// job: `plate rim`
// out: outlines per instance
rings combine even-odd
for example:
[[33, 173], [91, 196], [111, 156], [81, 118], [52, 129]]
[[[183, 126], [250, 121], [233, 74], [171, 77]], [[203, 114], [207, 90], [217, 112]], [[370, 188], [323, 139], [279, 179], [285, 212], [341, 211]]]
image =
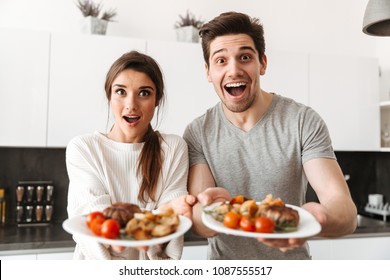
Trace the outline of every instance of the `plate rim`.
[[[295, 205], [287, 204], [285, 205], [298, 211], [300, 215], [300, 221], [302, 214], [305, 218], [303, 221], [312, 223], [313, 229], [307, 233], [303, 232], [304, 233], [302, 236], [302, 231], [298, 230], [293, 232], [289, 232], [281, 233], [283, 232], [271, 233], [245, 232], [237, 229], [233, 229], [226, 227], [220, 222], [216, 220], [210, 215], [206, 214], [204, 210], [215, 207], [223, 202], [216, 202], [202, 208], [202, 216], [201, 216], [203, 224], [209, 228], [223, 234], [239, 236], [243, 237], [262, 238], [280, 239], [297, 238], [308, 238], [312, 237], [316, 235], [320, 232], [322, 228], [320, 224], [314, 217], [312, 214], [303, 208]], [[298, 228], [300, 225], [298, 223]]]
[[[110, 239], [95, 235], [87, 226], [85, 222], [86, 215], [78, 215], [67, 219], [63, 221], [62, 226], [65, 231], [75, 236], [80, 239], [89, 240], [104, 244], [121, 246], [128, 247], [137, 247], [150, 246], [164, 243], [183, 235], [190, 229], [192, 225], [192, 221], [188, 218], [179, 214], [179, 226], [175, 232], [165, 236], [161, 237], [154, 238], [146, 240], [138, 240], [116, 239]], [[83, 228], [83, 232], [73, 227], [73, 223], [77, 223]]]

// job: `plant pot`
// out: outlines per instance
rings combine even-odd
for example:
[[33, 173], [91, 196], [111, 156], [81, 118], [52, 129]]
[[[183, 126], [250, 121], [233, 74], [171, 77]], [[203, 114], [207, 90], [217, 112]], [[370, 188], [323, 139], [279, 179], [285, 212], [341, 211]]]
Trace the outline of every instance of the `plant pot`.
[[90, 16], [83, 18], [82, 27], [82, 32], [88, 34], [96, 34], [105, 35], [106, 33], [108, 22], [109, 21], [105, 20]]
[[199, 42], [199, 33], [198, 35], [199, 30], [196, 28], [192, 26], [186, 26], [184, 27], [178, 28], [176, 29], [177, 41], [182, 42], [192, 42], [196, 43]]

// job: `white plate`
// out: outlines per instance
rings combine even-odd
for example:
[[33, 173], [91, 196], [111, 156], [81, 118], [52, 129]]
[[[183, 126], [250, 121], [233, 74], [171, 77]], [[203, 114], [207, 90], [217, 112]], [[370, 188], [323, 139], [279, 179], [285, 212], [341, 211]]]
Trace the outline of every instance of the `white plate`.
[[[221, 233], [246, 237], [263, 238], [281, 239], [286, 238], [305, 238], [313, 236], [317, 234], [321, 231], [321, 226], [318, 222], [309, 212], [302, 208], [292, 205], [286, 204], [286, 206], [290, 207], [298, 211], [300, 219], [297, 230], [293, 232], [286, 232], [266, 233], [248, 232], [237, 229], [232, 229], [225, 226], [220, 222], [216, 220], [210, 215], [203, 212], [202, 215], [202, 220], [205, 225], [211, 229]], [[221, 202], [217, 202], [208, 206], [203, 209], [207, 211], [211, 210], [217, 206], [221, 204]]]
[[78, 216], [68, 219], [63, 222], [63, 228], [71, 234], [78, 236], [86, 237], [91, 240], [101, 243], [105, 244], [122, 246], [127, 247], [139, 247], [155, 245], [164, 243], [176, 238], [182, 235], [189, 230], [192, 224], [191, 220], [183, 216], [179, 216], [179, 225], [175, 233], [162, 237], [155, 238], [147, 240], [140, 240], [118, 239], [109, 239], [95, 235], [88, 227], [86, 224], [86, 216], [84, 215], [82, 216]]

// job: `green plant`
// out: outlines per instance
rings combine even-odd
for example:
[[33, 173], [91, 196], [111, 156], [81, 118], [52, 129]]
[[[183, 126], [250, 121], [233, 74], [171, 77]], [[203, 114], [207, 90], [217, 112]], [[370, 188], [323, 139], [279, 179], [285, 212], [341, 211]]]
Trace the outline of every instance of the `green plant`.
[[113, 21], [113, 18], [117, 15], [116, 10], [117, 9], [112, 9], [103, 12], [102, 9], [103, 7], [101, 3], [96, 3], [91, 0], [77, 0], [76, 5], [79, 9], [84, 17], [92, 16], [93, 17], [97, 17], [97, 19], [102, 12], [101, 20], [102, 19], [103, 19], [107, 21]]
[[194, 15], [187, 10], [186, 14], [183, 16], [184, 15], [179, 15], [180, 20], [176, 21], [174, 27], [177, 28], [188, 26], [192, 26], [198, 29], [203, 25], [204, 21], [201, 20], [196, 18]]

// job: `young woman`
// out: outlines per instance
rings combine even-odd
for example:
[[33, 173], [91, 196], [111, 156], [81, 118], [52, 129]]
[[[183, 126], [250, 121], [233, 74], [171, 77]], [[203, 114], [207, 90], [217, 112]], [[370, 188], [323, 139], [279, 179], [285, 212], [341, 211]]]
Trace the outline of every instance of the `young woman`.
[[[123, 55], [114, 62], [107, 74], [105, 88], [107, 98], [114, 117], [114, 124], [109, 132], [105, 134], [100, 132], [79, 136], [71, 140], [67, 147], [66, 154], [67, 169], [70, 182], [68, 194], [68, 211], [69, 217], [102, 210], [116, 202], [124, 202], [136, 204], [141, 208], [153, 210], [171, 207], [179, 214], [184, 215], [191, 218], [192, 206], [195, 202], [195, 197], [187, 194], [188, 158], [187, 145], [181, 137], [169, 134], [162, 134], [152, 129], [151, 122], [155, 114], [155, 109], [159, 110], [165, 98], [163, 77], [158, 65], [151, 57], [135, 51]], [[74, 259], [180, 259], [183, 245], [183, 238], [173, 240], [163, 246], [151, 246], [145, 251], [129, 248], [119, 250], [113, 247], [86, 240], [78, 236], [74, 236], [76, 244]]]

